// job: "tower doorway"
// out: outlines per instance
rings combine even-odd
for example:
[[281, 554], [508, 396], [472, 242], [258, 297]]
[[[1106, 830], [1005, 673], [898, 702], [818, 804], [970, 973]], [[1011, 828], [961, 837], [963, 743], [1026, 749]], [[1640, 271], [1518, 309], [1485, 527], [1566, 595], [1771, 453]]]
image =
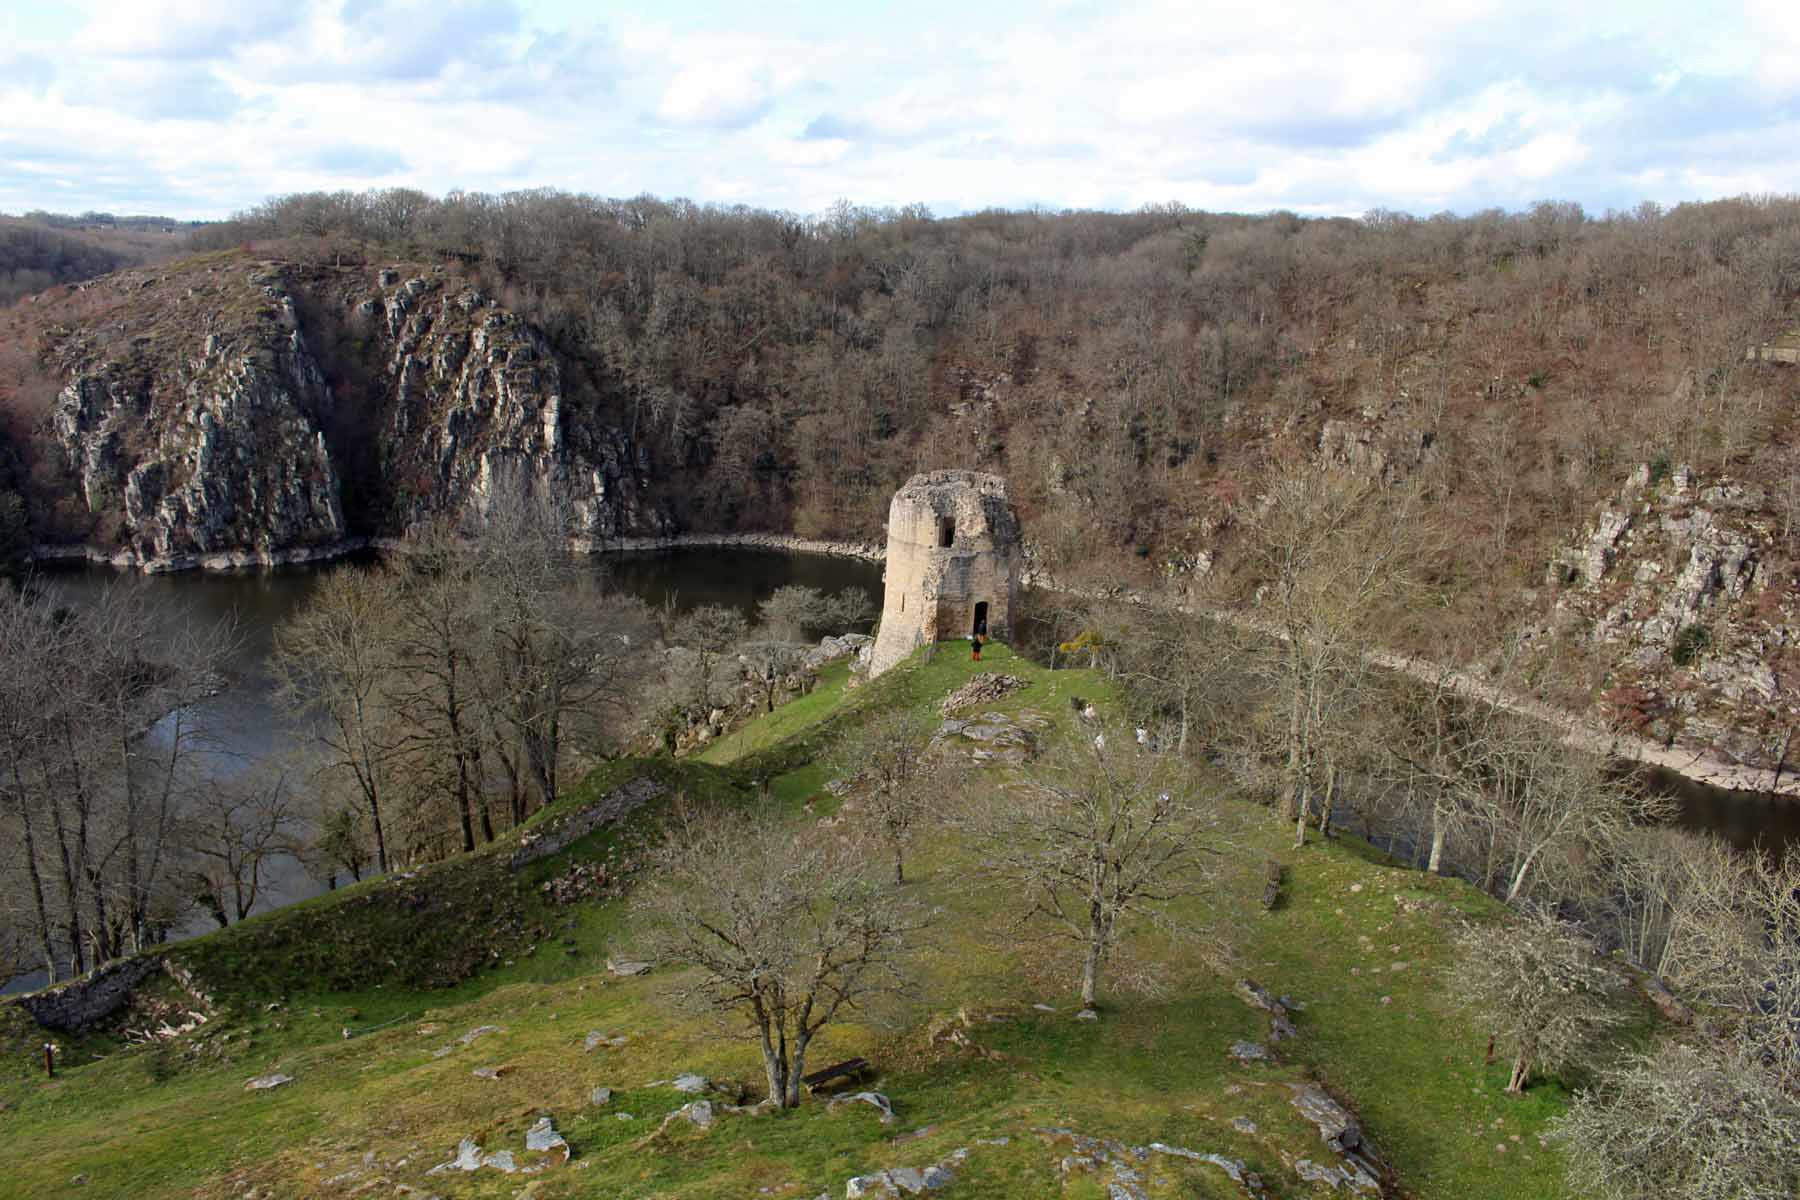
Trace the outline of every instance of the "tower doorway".
[[987, 633], [988, 602], [982, 601], [975, 604], [972, 631], [973, 635], [985, 638]]

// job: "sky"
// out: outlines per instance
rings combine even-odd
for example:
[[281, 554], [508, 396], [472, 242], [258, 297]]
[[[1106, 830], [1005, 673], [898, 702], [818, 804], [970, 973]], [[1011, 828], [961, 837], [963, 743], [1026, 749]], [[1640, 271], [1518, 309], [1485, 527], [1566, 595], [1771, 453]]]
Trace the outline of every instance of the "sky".
[[1357, 215], [1379, 207], [1421, 215], [1574, 200], [1592, 212], [1744, 194], [1800, 191], [1800, 0], [1525, 2], [1386, 0], [1097, 0], [789, 3], [762, 0], [0, 0], [0, 212], [109, 210], [215, 219], [285, 192], [412, 186], [433, 193], [550, 187], [616, 197], [643, 194], [816, 213], [840, 199], [874, 207], [922, 203], [942, 217], [989, 207], [1129, 209], [1169, 201], [1217, 211]]

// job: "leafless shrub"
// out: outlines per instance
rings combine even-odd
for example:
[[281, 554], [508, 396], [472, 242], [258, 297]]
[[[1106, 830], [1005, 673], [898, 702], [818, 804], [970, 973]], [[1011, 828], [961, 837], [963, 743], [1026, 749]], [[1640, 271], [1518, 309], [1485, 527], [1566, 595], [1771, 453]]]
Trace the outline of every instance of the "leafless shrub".
[[1800, 1193], [1800, 1097], [1755, 1057], [1731, 1045], [1688, 1045], [1670, 1042], [1603, 1072], [1553, 1127], [1554, 1134], [1566, 1147], [1571, 1182], [1588, 1194], [1608, 1200], [1786, 1200]]

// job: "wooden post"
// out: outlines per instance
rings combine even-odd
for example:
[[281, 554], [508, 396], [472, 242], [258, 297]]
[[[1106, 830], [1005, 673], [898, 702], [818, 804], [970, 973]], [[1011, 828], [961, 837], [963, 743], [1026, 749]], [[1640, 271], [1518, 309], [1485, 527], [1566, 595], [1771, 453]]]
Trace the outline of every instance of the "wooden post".
[[48, 1078], [55, 1078], [54, 1062], [55, 1046], [51, 1043], [44, 1043], [42, 1047], [45, 1071]]

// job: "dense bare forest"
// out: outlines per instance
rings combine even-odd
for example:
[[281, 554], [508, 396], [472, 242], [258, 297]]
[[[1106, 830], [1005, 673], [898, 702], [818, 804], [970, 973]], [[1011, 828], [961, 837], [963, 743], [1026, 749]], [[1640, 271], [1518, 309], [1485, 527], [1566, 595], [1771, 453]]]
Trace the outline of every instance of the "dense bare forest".
[[1748, 199], [1591, 217], [1572, 204], [1424, 219], [1377, 211], [1357, 220], [1222, 216], [1170, 206], [1127, 214], [995, 212], [935, 221], [922, 209], [870, 211], [844, 204], [819, 217], [541, 192], [500, 196], [390, 193], [287, 196], [199, 234], [197, 244], [338, 260], [373, 255], [458, 262], [549, 333], [559, 350], [601, 372], [601, 402], [660, 462], [706, 468], [696, 523], [784, 526], [819, 536], [872, 535], [893, 485], [914, 469], [955, 464], [999, 469], [1011, 479], [1046, 566], [1068, 566], [1100, 551], [1182, 565], [1210, 549], [1274, 455], [1321, 452], [1368, 461], [1392, 479], [1434, 465], [1441, 503], [1469, 533], [1455, 570], [1484, 581], [1537, 573], [1554, 539], [1637, 462], [1660, 458], [1755, 473], [1764, 457], [1786, 453], [1789, 379], [1745, 362], [1745, 348], [1782, 330], [1800, 289], [1800, 203], [1784, 198]]

